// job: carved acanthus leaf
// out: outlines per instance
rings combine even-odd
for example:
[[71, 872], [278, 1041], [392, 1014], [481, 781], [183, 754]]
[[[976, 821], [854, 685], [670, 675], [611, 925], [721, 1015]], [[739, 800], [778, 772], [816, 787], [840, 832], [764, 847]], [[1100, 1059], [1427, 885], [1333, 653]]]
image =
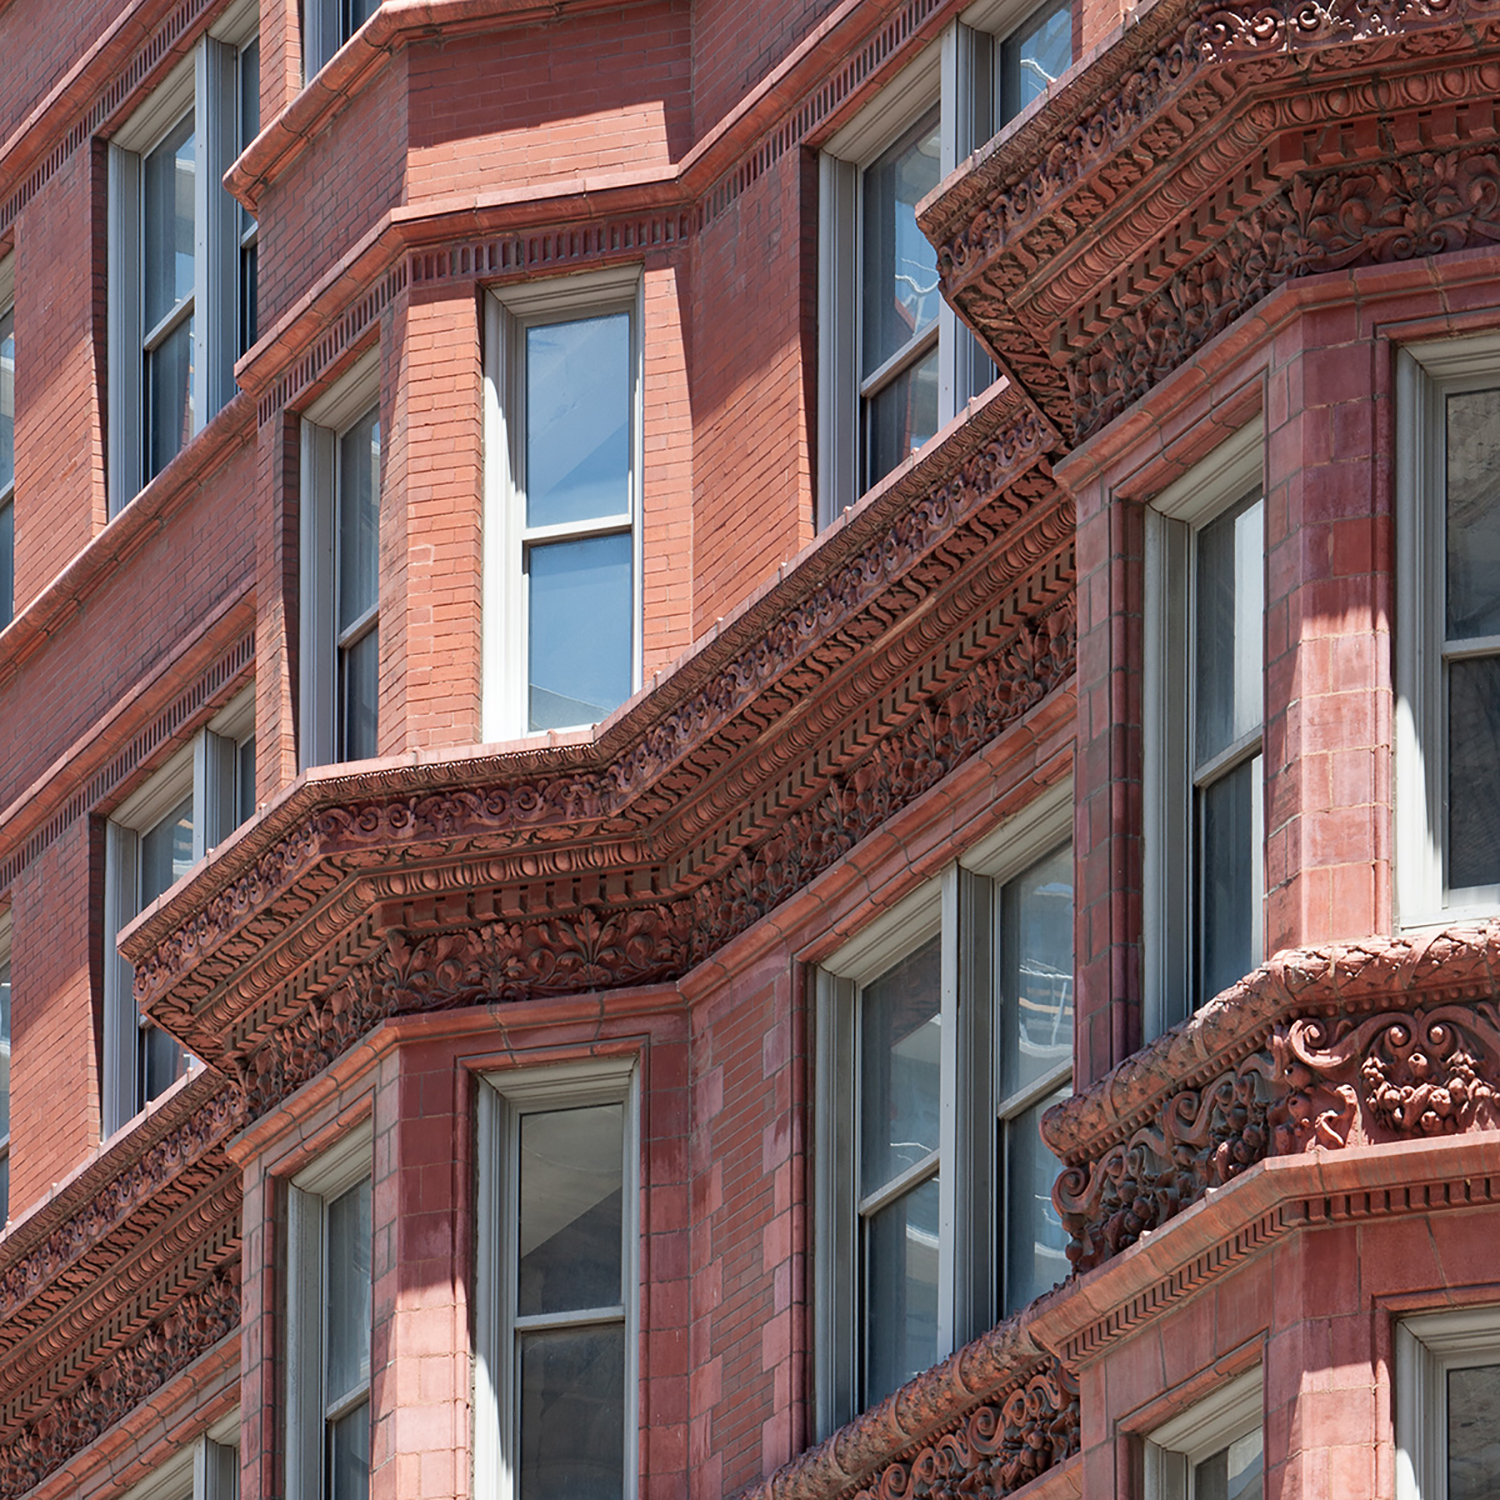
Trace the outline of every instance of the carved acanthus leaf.
[[104, 1368], [58, 1399], [14, 1439], [0, 1446], [0, 1497], [20, 1496], [93, 1442], [97, 1436], [233, 1331], [240, 1321], [239, 1265], [224, 1268], [148, 1326], [140, 1336], [116, 1352]]

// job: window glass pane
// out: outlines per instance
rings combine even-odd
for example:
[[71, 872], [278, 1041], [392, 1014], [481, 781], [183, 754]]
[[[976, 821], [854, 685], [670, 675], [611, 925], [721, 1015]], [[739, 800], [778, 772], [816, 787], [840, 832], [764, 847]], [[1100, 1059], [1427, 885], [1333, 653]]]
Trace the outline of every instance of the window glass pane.
[[938, 110], [932, 110], [863, 173], [864, 250], [862, 332], [862, 376], [869, 376], [937, 318], [939, 305], [936, 251], [916, 224], [916, 203], [940, 181], [940, 138]]
[[1195, 766], [1201, 766], [1261, 724], [1263, 708], [1263, 503], [1257, 498], [1222, 515], [1199, 532], [1196, 539], [1195, 728]]
[[616, 1323], [573, 1329], [520, 1334], [520, 1500], [620, 1500], [624, 1492], [624, 1387], [625, 1341], [623, 1324]]
[[1001, 892], [1001, 977], [1002, 1022], [998, 1039], [1001, 1097], [1008, 1097], [1027, 1084], [1072, 1059], [1073, 1016], [1072, 845], [1053, 852], [1004, 885]]
[[1447, 1420], [1448, 1500], [1491, 1500], [1500, 1490], [1500, 1364], [1447, 1371]]
[[254, 242], [243, 248], [241, 253], [240, 294], [240, 352], [244, 353], [255, 343], [258, 336], [258, 247]]
[[142, 161], [142, 220], [143, 326], [147, 334], [193, 292], [195, 224], [194, 205], [195, 148], [194, 117], [190, 111]]
[[369, 759], [378, 754], [379, 631], [372, 628], [339, 653], [340, 689], [339, 760]]
[[14, 616], [14, 504], [0, 505], [0, 629], [11, 622]]
[[520, 1130], [520, 1252], [518, 1308], [520, 1315], [611, 1307], [621, 1304], [622, 1229], [623, 1105], [606, 1105], [523, 1115]]
[[378, 596], [379, 538], [380, 432], [378, 411], [372, 408], [339, 438], [338, 513], [338, 630], [344, 631], [375, 606]]
[[255, 741], [253, 733], [238, 745], [236, 751], [236, 786], [235, 807], [236, 827], [252, 816], [255, 810], [256, 772]]
[[629, 696], [632, 676], [632, 537], [628, 533], [532, 546], [529, 552], [528, 632], [529, 728], [559, 728], [597, 723]]
[[140, 1027], [138, 1057], [140, 1072], [139, 1084], [142, 1100], [149, 1101], [157, 1098], [182, 1075], [184, 1058], [181, 1047], [170, 1034], [153, 1025], [145, 1024]]
[[191, 434], [194, 414], [192, 394], [193, 340], [194, 319], [190, 316], [178, 324], [153, 348], [144, 354], [147, 406], [148, 477], [154, 477], [181, 449]]
[[1449, 733], [1447, 883], [1454, 889], [1500, 883], [1500, 656], [1450, 662], [1447, 667]]
[[367, 1399], [329, 1425], [329, 1500], [367, 1500], [369, 1489], [369, 1404]]
[[1254, 791], [1262, 772], [1262, 758], [1259, 754], [1233, 768], [1199, 792], [1199, 858], [1198, 1003], [1202, 1004], [1245, 975], [1260, 959], [1253, 951], [1255, 904], [1260, 892], [1256, 865], [1261, 855], [1254, 836]]
[[1500, 388], [1450, 395], [1447, 399], [1447, 558], [1446, 629], [1450, 641], [1500, 634]]
[[526, 329], [526, 438], [525, 461], [526, 517], [528, 526], [547, 526], [630, 513], [631, 424], [630, 316], [621, 313], [536, 326]]
[[371, 1183], [368, 1177], [327, 1204], [325, 1237], [327, 1329], [325, 1357], [325, 1402], [330, 1409], [369, 1380], [370, 1367], [371, 1275]]
[[1262, 1500], [1263, 1440], [1261, 1428], [1257, 1428], [1194, 1466], [1192, 1500]]
[[9, 1194], [9, 1154], [8, 1149], [4, 1156], [0, 1156], [0, 1227], [8, 1222], [9, 1216], [8, 1208]]
[[928, 441], [938, 428], [938, 352], [936, 348], [899, 374], [864, 403], [865, 488], [875, 484]]
[[1008, 121], [1046, 91], [1072, 62], [1072, 19], [1070, 5], [1063, 3], [1044, 8], [1008, 39], [1002, 46], [1003, 119]]
[[11, 964], [7, 958], [0, 966], [0, 1138], [8, 1137], [10, 1129], [10, 1072], [11, 1050]]
[[939, 1144], [940, 1066], [941, 941], [936, 935], [861, 991], [859, 1030], [860, 1195], [866, 1196], [925, 1158]]
[[935, 1174], [874, 1214], [865, 1222], [866, 1248], [864, 1303], [865, 1321], [865, 1406], [881, 1400], [914, 1375], [934, 1364], [938, 1358], [937, 1329], [939, 1254], [939, 1180]]
[[14, 381], [15, 359], [14, 314], [13, 309], [0, 314], [0, 494], [8, 489], [14, 478], [14, 426], [15, 404]]
[[259, 132], [260, 106], [260, 49], [258, 36], [241, 47], [238, 55], [239, 87], [238, 92], [239, 144], [242, 151]]
[[1006, 1200], [1005, 1211], [1006, 1244], [1004, 1313], [1025, 1305], [1066, 1278], [1069, 1268], [1066, 1255], [1068, 1239], [1052, 1201], [1052, 1187], [1061, 1169], [1058, 1159], [1047, 1149], [1041, 1137], [1040, 1120], [1046, 1110], [1069, 1096], [1071, 1089], [1063, 1088], [1002, 1125]]
[[191, 866], [194, 829], [194, 798], [190, 795], [140, 838], [141, 878], [138, 908], [143, 909], [168, 889]]
[[349, 39], [375, 12], [381, 0], [340, 0], [341, 44]]

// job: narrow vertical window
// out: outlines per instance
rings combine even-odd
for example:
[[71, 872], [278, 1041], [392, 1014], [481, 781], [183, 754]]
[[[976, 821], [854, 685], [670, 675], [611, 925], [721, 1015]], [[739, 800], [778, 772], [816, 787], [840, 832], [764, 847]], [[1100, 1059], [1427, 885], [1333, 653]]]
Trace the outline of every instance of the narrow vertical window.
[[304, 74], [309, 80], [326, 65], [334, 55], [375, 13], [380, 0], [308, 0], [305, 10], [304, 59]]
[[14, 612], [14, 509], [15, 487], [14, 431], [15, 421], [15, 353], [14, 308], [9, 307], [0, 312], [0, 629], [11, 622]]
[[[192, 791], [135, 841], [139, 866], [137, 874], [137, 910], [144, 910], [184, 875], [194, 862], [197, 813]], [[142, 1020], [137, 1029], [137, 1074], [136, 1097], [142, 1105], [160, 1096], [182, 1072], [183, 1054], [179, 1044], [170, 1035]]]
[[876, 483], [934, 435], [939, 423], [938, 378], [938, 319], [940, 304], [936, 252], [916, 223], [916, 204], [941, 180], [939, 113], [934, 108], [864, 170], [861, 197], [864, 256], [862, 268], [860, 378], [862, 456], [861, 490]]
[[937, 936], [859, 990], [858, 1182], [859, 1252], [864, 1322], [859, 1404], [871, 1405], [935, 1362], [940, 1353], [939, 1324], [941, 1039], [941, 942]]
[[372, 408], [338, 439], [336, 495], [337, 564], [336, 579], [337, 649], [337, 759], [344, 760], [368, 758], [377, 754], [378, 698], [378, 637], [380, 430], [378, 411]]
[[[258, 224], [248, 210], [236, 204], [236, 217], [238, 228], [238, 350], [242, 355], [256, 342], [258, 331]], [[258, 35], [238, 49], [236, 56], [236, 154], [242, 153], [259, 133], [260, 48]]]
[[1244, 499], [1196, 533], [1195, 542], [1191, 755], [1195, 810], [1196, 1001], [1200, 1005], [1239, 979], [1260, 961], [1263, 872], [1262, 757], [1260, 751], [1263, 714], [1263, 505], [1258, 494]]
[[1143, 729], [1144, 929], [1145, 1030], [1152, 1036], [1175, 1024], [1252, 971], [1264, 958], [1265, 841], [1263, 799], [1265, 509], [1261, 487], [1263, 427], [1257, 419], [1154, 499], [1146, 515]]
[[140, 175], [141, 209], [142, 387], [145, 393], [146, 481], [159, 472], [181, 448], [193, 429], [193, 359], [196, 219], [195, 210], [196, 142], [194, 113], [189, 110], [142, 159]]
[[634, 1397], [636, 1107], [632, 1066], [621, 1060], [491, 1075], [482, 1097], [481, 1128], [486, 1145], [480, 1188], [480, 1354], [477, 1394], [476, 1469], [478, 1492], [492, 1500], [615, 1500], [635, 1494]]
[[1008, 1314], [1064, 1280], [1068, 1271], [1065, 1234], [1050, 1195], [1059, 1164], [1043, 1144], [1039, 1123], [1046, 1110], [1069, 1095], [1073, 1052], [1073, 862], [1071, 845], [1055, 850], [999, 887], [999, 1021], [997, 1035], [999, 1154], [1003, 1175], [1005, 1237], [1000, 1308]]
[[627, 270], [509, 288], [492, 298], [489, 324], [491, 397], [487, 465], [492, 497], [486, 531], [486, 736], [491, 737], [592, 725], [603, 720], [635, 691], [640, 673], [640, 527], [641, 523], [640, 272]]
[[1223, 1383], [1212, 1395], [1151, 1433], [1145, 1442], [1145, 1500], [1264, 1500], [1263, 1374], [1258, 1368]]
[[300, 753], [303, 767], [374, 757], [379, 747], [380, 581], [380, 528], [382, 463], [382, 430], [378, 405], [372, 403], [378, 389], [377, 352], [372, 350], [349, 380], [310, 409], [302, 430]]
[[286, 1332], [287, 1410], [287, 1493], [290, 1500], [369, 1500], [372, 1381], [371, 1357], [373, 1212], [370, 1127], [367, 1123], [295, 1177], [287, 1190], [287, 1249], [288, 1293]]

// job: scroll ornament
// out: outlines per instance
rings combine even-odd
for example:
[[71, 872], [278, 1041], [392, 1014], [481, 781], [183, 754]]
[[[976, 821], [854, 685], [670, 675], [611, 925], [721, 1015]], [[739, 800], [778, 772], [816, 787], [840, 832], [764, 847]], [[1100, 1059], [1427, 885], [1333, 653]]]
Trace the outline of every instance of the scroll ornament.
[[930, 1442], [907, 1462], [890, 1465], [867, 1487], [857, 1492], [854, 1500], [973, 1500], [980, 1496], [1007, 1496], [1079, 1450], [1079, 1399], [1077, 1382], [1057, 1363], [1035, 1375], [1001, 1401], [980, 1406], [970, 1414], [961, 1427]]
[[1101, 1264], [1264, 1157], [1500, 1127], [1500, 1003], [1481, 1001], [1354, 1017], [1299, 1017], [1276, 1025], [1263, 1047], [1200, 1091], [1191, 1088], [1166, 1095], [1156, 1117], [1091, 1162], [1078, 1163], [1060, 1174], [1053, 1198], [1070, 1239], [1068, 1257], [1079, 1273]]

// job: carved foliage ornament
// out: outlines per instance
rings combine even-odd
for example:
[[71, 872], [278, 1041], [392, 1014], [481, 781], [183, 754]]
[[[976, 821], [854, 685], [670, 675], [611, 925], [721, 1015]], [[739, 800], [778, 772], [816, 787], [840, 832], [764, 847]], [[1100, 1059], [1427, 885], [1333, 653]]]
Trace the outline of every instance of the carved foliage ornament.
[[227, 1267], [147, 1327], [140, 1337], [114, 1354], [109, 1364], [75, 1390], [52, 1403], [16, 1437], [0, 1446], [0, 1497], [20, 1496], [93, 1442], [101, 1433], [234, 1330], [240, 1321], [239, 1266]]
[[923, 1447], [912, 1460], [887, 1467], [873, 1483], [857, 1492], [856, 1500], [974, 1500], [980, 1496], [1007, 1496], [1079, 1450], [1079, 1400], [1077, 1382], [1055, 1361], [1049, 1369], [1037, 1374], [1000, 1401], [978, 1407], [956, 1431], [944, 1435]]
[[670, 980], [681, 975], [837, 862], [854, 844], [969, 758], [1072, 674], [1077, 612], [1069, 595], [1032, 627], [1022, 627], [998, 653], [975, 666], [946, 698], [925, 703], [903, 727], [846, 777], [833, 778], [824, 795], [796, 814], [753, 854], [744, 854], [724, 875], [675, 900], [616, 910], [592, 909], [415, 936], [391, 933], [381, 953], [257, 1043], [255, 1054], [231, 1059], [254, 1117], [328, 1066], [351, 1043], [388, 1015], [485, 1002], [510, 1001]]
[[1069, 1258], [1078, 1272], [1100, 1264], [1263, 1157], [1500, 1127], [1500, 1004], [1487, 1000], [1334, 1019], [1297, 1017], [1274, 1026], [1265, 1046], [1203, 1088], [1175, 1091], [1164, 1098], [1153, 1120], [1094, 1159], [1066, 1169], [1054, 1187], [1054, 1201], [1070, 1236]]
[[[512, 779], [484, 788], [399, 796], [321, 811], [283, 836], [244, 875], [211, 898], [200, 913], [171, 933], [135, 965], [136, 1002], [146, 1008], [187, 970], [266, 908], [317, 862], [331, 855], [382, 857], [395, 847], [596, 821], [605, 816], [627, 816], [640, 789], [705, 741], [812, 649], [850, 621], [1009, 487], [1058, 437], [1019, 391], [1000, 396], [999, 428], [940, 483], [914, 473], [911, 483], [928, 486], [908, 499], [893, 522], [766, 628], [751, 644], [608, 765], [595, 771]], [[1049, 489], [1030, 495], [1012, 487], [1007, 494], [1007, 523], [1019, 522]]]
[[1133, 311], [1120, 315], [1096, 343], [1070, 361], [1067, 372], [1073, 398], [1075, 435], [1081, 440], [1125, 409], [1273, 289], [1296, 277], [1354, 266], [1394, 262], [1500, 242], [1500, 163], [1492, 146], [1417, 155], [1320, 173], [1299, 173], [1267, 201], [1235, 223], [1221, 242], [1174, 276], [1162, 290]]

